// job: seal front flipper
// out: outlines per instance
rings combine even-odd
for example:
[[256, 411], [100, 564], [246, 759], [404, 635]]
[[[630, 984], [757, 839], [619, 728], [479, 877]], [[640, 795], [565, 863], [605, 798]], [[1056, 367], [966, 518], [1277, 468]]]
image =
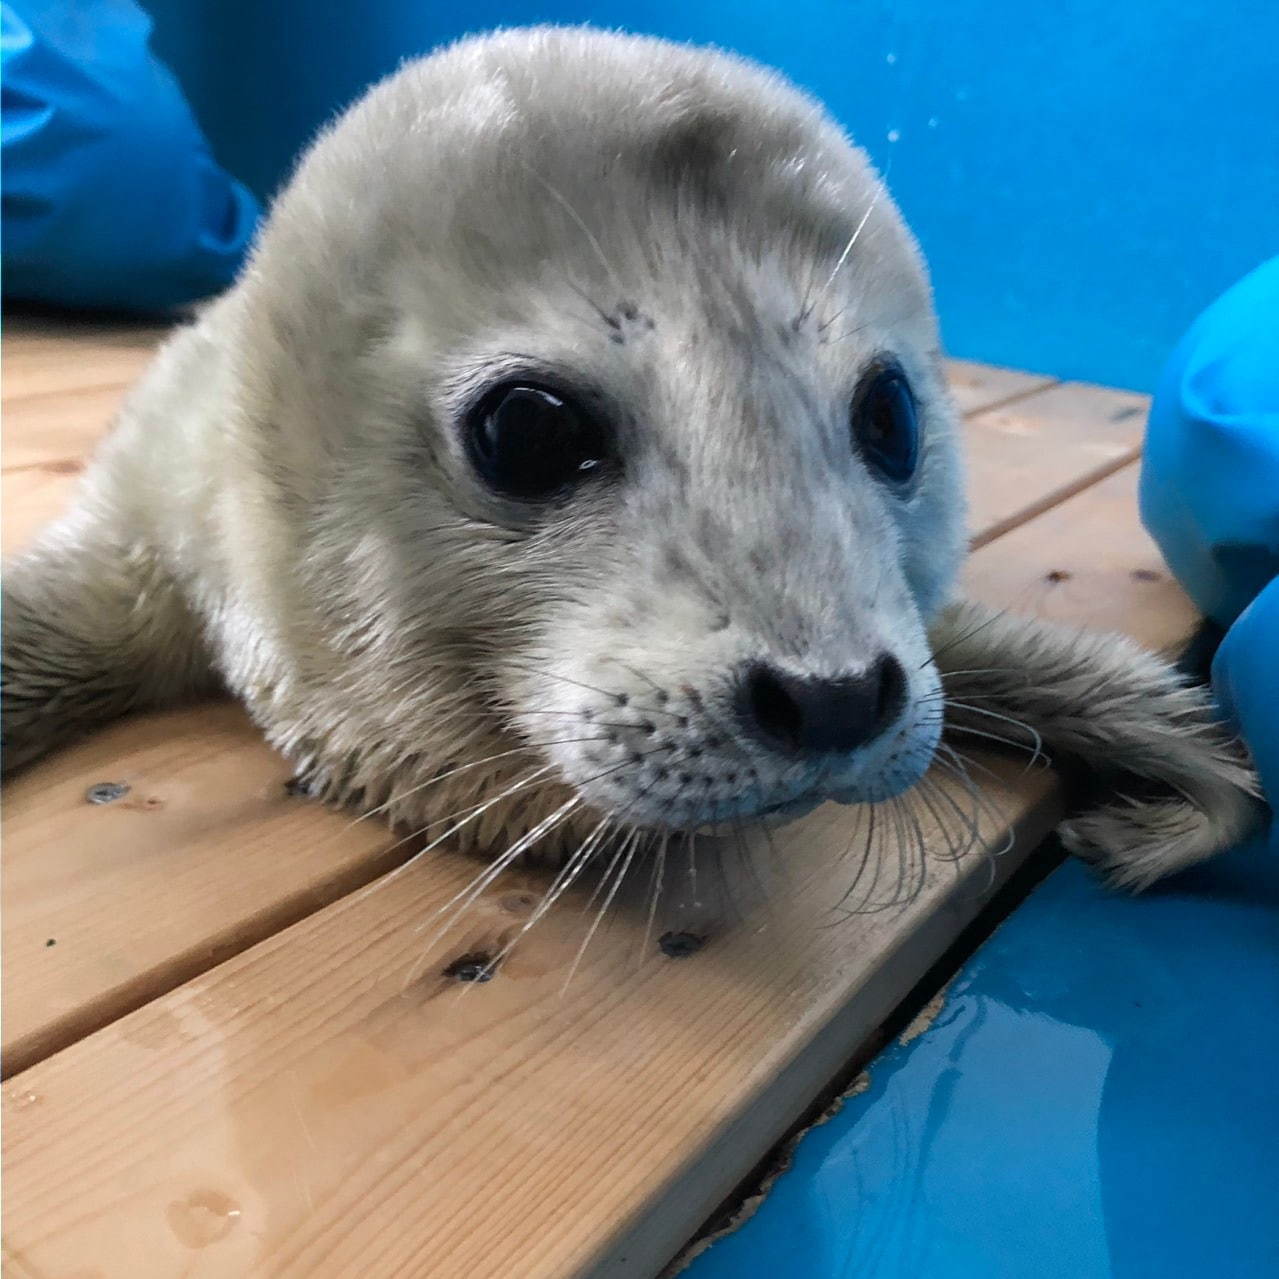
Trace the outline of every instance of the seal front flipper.
[[1174, 667], [1122, 636], [1091, 632], [1008, 615], [969, 601], [947, 607], [929, 633], [946, 694], [945, 731], [956, 748], [973, 747], [993, 736], [1043, 754], [1086, 782], [1087, 799], [1058, 830], [1069, 851], [1099, 866], [1116, 885], [1137, 890], [1223, 850], [1247, 835], [1260, 820], [1259, 785], [1244, 748], [1220, 723], [1206, 689], [1187, 683]]
[[112, 512], [90, 498], [42, 533], [36, 544], [4, 565], [2, 606], [3, 654], [0, 664], [0, 698], [2, 702], [0, 765], [6, 775], [103, 723], [133, 711], [167, 704], [212, 688], [215, 683], [199, 631], [157, 551], [113, 527]]

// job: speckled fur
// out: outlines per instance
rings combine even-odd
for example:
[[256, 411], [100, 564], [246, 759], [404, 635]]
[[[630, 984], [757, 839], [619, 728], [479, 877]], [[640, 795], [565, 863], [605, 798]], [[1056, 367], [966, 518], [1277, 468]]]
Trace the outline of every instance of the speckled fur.
[[[320, 138], [279, 200], [239, 283], [163, 348], [87, 474], [76, 507], [6, 569], [3, 763], [12, 770], [106, 718], [226, 686], [319, 794], [428, 833], [467, 813], [452, 839], [487, 849], [546, 826], [553, 841], [577, 841], [609, 815], [617, 827], [687, 828], [836, 796], [851, 803], [901, 793], [925, 771], [937, 743], [940, 678], [926, 628], [958, 635], [943, 612], [964, 549], [961, 471], [927, 280], [917, 247], [869, 165], [813, 102], [762, 69], [720, 54], [583, 30], [538, 29], [465, 42], [399, 70]], [[1073, 821], [1067, 836], [1133, 884], [1206, 853], [1236, 830], [1249, 775], [1214, 729], [1183, 737], [1176, 767], [1151, 744], [1204, 710], [1161, 666], [1117, 641], [1080, 641], [1026, 625], [990, 631], [1030, 679], [964, 691], [1033, 721], [1051, 747], [1167, 783], [1182, 795], [1135, 811], [1119, 800]], [[487, 493], [467, 468], [455, 423], [472, 397], [501, 374], [545, 370], [576, 385], [616, 427], [623, 467], [549, 510], [523, 511]], [[740, 732], [729, 707], [728, 671], [758, 657], [801, 674], [835, 676], [862, 669], [886, 648], [910, 674], [906, 711], [888, 734], [848, 757], [807, 764], [775, 755]], [[924, 455], [910, 491], [889, 494], [848, 447], [847, 406], [863, 368], [889, 354], [907, 371], [920, 404]], [[1103, 671], [1125, 686], [1163, 690], [1120, 725], [1094, 690]]]

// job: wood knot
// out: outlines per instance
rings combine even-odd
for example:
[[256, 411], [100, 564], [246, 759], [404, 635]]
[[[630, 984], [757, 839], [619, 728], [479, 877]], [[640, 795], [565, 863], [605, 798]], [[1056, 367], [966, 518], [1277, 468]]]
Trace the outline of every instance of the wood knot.
[[671, 958], [681, 959], [689, 957], [698, 952], [705, 944], [706, 938], [690, 932], [682, 931], [669, 931], [661, 936], [658, 943], [662, 953]]
[[464, 982], [486, 982], [492, 979], [496, 970], [494, 957], [482, 952], [472, 952], [459, 957], [450, 963], [442, 972], [444, 977]]
[[85, 793], [85, 798], [88, 803], [98, 805], [108, 804], [117, 801], [129, 793], [131, 789], [128, 784], [120, 782], [102, 782], [90, 786]]
[[46, 474], [61, 475], [67, 475], [78, 474], [84, 470], [85, 466], [83, 460], [67, 458], [50, 461], [44, 464], [41, 468]]

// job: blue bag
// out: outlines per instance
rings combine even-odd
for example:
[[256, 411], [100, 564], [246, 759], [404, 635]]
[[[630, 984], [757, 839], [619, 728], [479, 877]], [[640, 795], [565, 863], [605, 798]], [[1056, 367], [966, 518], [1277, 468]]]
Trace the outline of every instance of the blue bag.
[[[1141, 515], [1172, 569], [1204, 612], [1229, 630], [1213, 665], [1213, 684], [1224, 711], [1234, 719], [1254, 756], [1272, 807], [1279, 798], [1279, 260], [1264, 263], [1218, 299], [1191, 328], [1169, 361], [1156, 395], [1149, 424], [1141, 483]], [[1279, 844], [1279, 828], [1271, 836]]]
[[22, 0], [0, 4], [3, 68], [3, 260], [5, 297], [60, 305], [162, 311], [221, 290], [231, 281], [243, 258], [260, 210], [253, 196], [216, 164], [174, 78], [149, 50], [150, 18], [131, 0]]

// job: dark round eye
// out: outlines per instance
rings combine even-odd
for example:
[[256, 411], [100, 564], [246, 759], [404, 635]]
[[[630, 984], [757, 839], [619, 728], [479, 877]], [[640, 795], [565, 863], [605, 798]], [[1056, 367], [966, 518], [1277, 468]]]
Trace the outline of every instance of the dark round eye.
[[594, 417], [557, 390], [529, 383], [510, 382], [491, 388], [469, 413], [464, 426], [468, 455], [479, 476], [494, 490], [504, 495], [523, 500], [547, 499], [563, 492], [607, 458], [606, 435]]
[[854, 445], [871, 468], [893, 484], [905, 484], [916, 472], [919, 450], [919, 431], [915, 400], [905, 375], [897, 364], [876, 365], [864, 377], [855, 394], [851, 410], [851, 427]]

